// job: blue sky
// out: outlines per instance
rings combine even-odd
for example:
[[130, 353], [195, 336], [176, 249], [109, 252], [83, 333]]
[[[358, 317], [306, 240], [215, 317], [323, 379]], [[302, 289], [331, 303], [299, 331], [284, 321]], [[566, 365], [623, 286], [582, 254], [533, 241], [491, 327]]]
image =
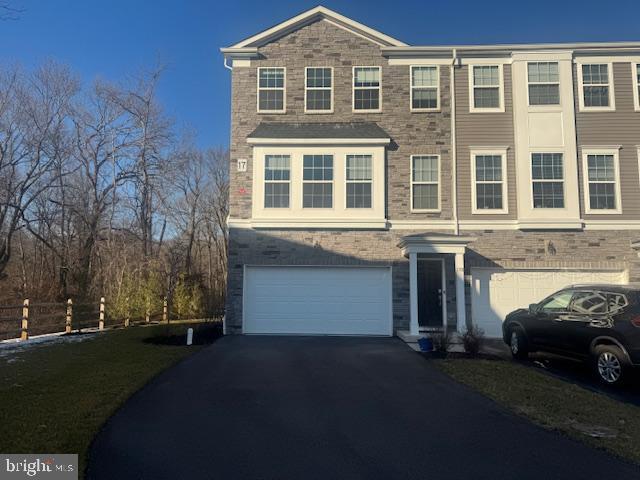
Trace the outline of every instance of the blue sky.
[[[20, 20], [0, 23], [0, 63], [18, 62], [29, 67], [49, 58], [67, 63], [88, 82], [97, 77], [116, 80], [162, 61], [168, 67], [161, 85], [160, 98], [166, 109], [179, 125], [196, 131], [200, 146], [229, 145], [229, 72], [223, 68], [219, 47], [229, 45], [316, 5], [317, 1], [269, 0], [231, 0], [223, 2], [200, 0], [11, 0], [25, 10]], [[455, 1], [395, 0], [391, 2], [354, 0], [322, 2], [325, 6], [411, 44], [441, 44], [640, 40], [640, 3], [636, 0], [621, 0], [609, 2], [555, 0], [519, 1]]]

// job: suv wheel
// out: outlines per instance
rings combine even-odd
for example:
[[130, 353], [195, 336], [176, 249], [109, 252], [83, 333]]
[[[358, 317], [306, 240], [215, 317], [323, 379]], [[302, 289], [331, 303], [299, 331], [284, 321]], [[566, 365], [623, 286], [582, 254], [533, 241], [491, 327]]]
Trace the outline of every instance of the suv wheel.
[[617, 385], [621, 384], [625, 376], [626, 358], [624, 354], [620, 348], [612, 345], [600, 345], [595, 348], [595, 372], [602, 383], [609, 385]]
[[523, 332], [520, 328], [515, 328], [511, 330], [509, 341], [509, 345], [511, 353], [514, 358], [522, 360], [528, 358], [528, 348], [526, 339]]

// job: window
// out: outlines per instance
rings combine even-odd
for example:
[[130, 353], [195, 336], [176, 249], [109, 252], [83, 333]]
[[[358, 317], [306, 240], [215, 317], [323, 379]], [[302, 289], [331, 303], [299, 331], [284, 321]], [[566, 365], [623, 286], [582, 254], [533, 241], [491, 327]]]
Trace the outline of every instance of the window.
[[640, 111], [640, 63], [635, 63], [637, 64], [632, 64], [632, 72], [634, 91], [635, 110]]
[[548, 105], [560, 105], [558, 62], [528, 62], [528, 86], [529, 106]]
[[583, 167], [585, 174], [585, 181], [584, 185], [586, 200], [586, 213], [621, 213], [618, 165], [618, 151], [610, 151], [583, 150]]
[[371, 208], [372, 204], [372, 155], [346, 155], [346, 208]]
[[533, 208], [564, 208], [564, 182], [563, 155], [560, 153], [532, 153], [532, 160], [533, 200]]
[[580, 83], [581, 88], [580, 107], [585, 110], [591, 109], [598, 110], [613, 110], [613, 92], [611, 64], [580, 64]]
[[380, 90], [381, 92], [381, 80], [380, 82], [381, 71], [381, 67], [354, 67], [353, 72], [353, 109], [356, 111], [371, 111], [375, 112], [380, 111], [381, 100]]
[[605, 294], [592, 291], [579, 291], [574, 294], [571, 304], [570, 311], [573, 313], [589, 315], [598, 314], [607, 314], [607, 299]]
[[503, 103], [502, 82], [502, 65], [482, 65], [480, 66], [471, 66], [470, 84], [471, 90], [470, 95], [471, 99], [470, 108], [470, 112], [481, 111], [504, 111]]
[[625, 295], [616, 293], [610, 293], [607, 295], [608, 299], [608, 304], [609, 312], [613, 314], [620, 312], [620, 311], [629, 304]]
[[333, 204], [333, 155], [303, 155], [303, 208], [332, 208]]
[[507, 213], [505, 193], [505, 185], [506, 169], [505, 162], [506, 152], [502, 153], [492, 152], [472, 152], [472, 176], [474, 200], [473, 213]]
[[265, 155], [265, 175], [264, 202], [265, 208], [289, 208], [290, 186], [290, 157], [287, 155]]
[[411, 66], [411, 111], [431, 111], [438, 110], [439, 106], [439, 68], [436, 66]]
[[565, 290], [557, 293], [549, 297], [541, 303], [538, 310], [546, 313], [555, 313], [562, 312], [566, 311], [571, 301], [573, 294], [573, 292], [569, 290]]
[[439, 156], [434, 155], [411, 156], [411, 180], [412, 210], [417, 211], [438, 211], [440, 207], [439, 194]]
[[285, 111], [285, 68], [278, 68], [271, 67], [267, 68], [258, 68], [258, 112], [267, 113], [280, 113]]
[[329, 113], [333, 110], [332, 99], [333, 69], [329, 67], [307, 67], [305, 70], [305, 112], [324, 112]]

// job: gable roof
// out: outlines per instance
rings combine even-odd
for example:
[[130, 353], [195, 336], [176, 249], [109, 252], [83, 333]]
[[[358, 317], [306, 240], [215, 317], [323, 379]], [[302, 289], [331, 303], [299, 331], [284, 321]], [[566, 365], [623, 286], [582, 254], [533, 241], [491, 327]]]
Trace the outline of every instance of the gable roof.
[[305, 26], [320, 20], [326, 20], [342, 28], [367, 39], [382, 46], [407, 46], [407, 44], [364, 25], [327, 8], [322, 6], [317, 6], [261, 32], [245, 39], [229, 47], [221, 50], [241, 49], [261, 46]]

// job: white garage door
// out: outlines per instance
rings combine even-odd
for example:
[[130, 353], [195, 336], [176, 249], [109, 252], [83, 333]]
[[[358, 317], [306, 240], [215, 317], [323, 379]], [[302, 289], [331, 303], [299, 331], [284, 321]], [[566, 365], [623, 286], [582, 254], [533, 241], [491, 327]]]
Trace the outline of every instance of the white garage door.
[[596, 271], [574, 270], [559, 271], [549, 270], [520, 270], [486, 269], [478, 268], [472, 270], [472, 315], [474, 324], [483, 330], [488, 337], [500, 337], [502, 333], [502, 323], [506, 315], [517, 308], [526, 308], [532, 303], [536, 303], [552, 293], [569, 285], [579, 283], [626, 283], [627, 279], [626, 273], [621, 271]]
[[391, 274], [391, 268], [365, 267], [246, 267], [245, 272], [243, 333], [294, 334], [380, 335], [392, 335]]

